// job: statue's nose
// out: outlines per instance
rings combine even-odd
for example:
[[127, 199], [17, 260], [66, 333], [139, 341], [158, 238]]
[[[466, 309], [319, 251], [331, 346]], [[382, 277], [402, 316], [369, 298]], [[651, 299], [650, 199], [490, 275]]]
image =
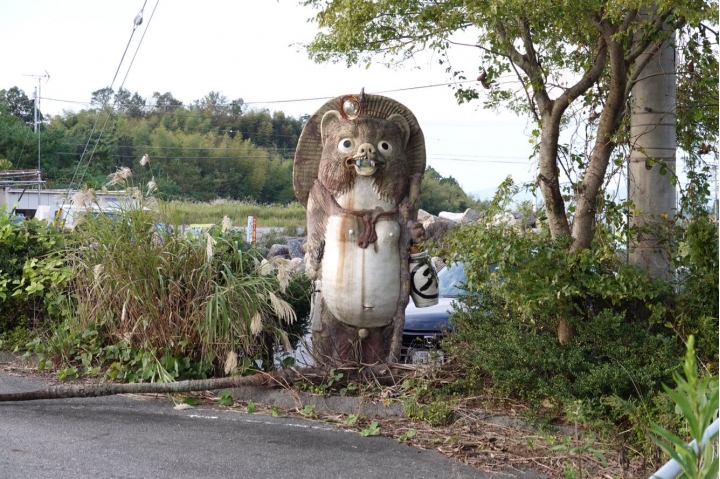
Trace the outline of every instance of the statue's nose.
[[372, 144], [368, 143], [364, 143], [359, 146], [357, 156], [361, 156], [374, 157], [376, 152], [375, 148]]

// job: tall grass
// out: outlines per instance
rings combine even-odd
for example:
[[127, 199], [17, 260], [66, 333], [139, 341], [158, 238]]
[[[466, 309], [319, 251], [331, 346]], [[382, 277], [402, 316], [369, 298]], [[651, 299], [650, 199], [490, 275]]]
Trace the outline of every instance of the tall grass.
[[208, 203], [202, 203], [182, 201], [172, 201], [167, 204], [168, 209], [174, 212], [174, 219], [181, 224], [219, 224], [226, 215], [235, 225], [242, 227], [247, 224], [247, 216], [257, 216], [257, 226], [278, 228], [287, 231], [294, 231], [299, 228], [304, 228], [306, 223], [306, 211], [299, 203], [295, 202], [288, 205], [271, 204], [267, 205], [244, 201], [224, 200], [216, 200]]
[[[162, 217], [152, 199], [143, 197], [137, 189], [127, 186], [127, 190], [135, 192], [135, 200], [122, 206], [121, 214], [88, 216], [77, 226], [66, 246], [65, 256], [74, 273], [65, 304], [65, 328], [75, 331], [96, 331], [110, 345], [118, 344], [155, 354], [209, 362], [230, 357], [239, 352], [248, 357], [259, 355], [267, 333], [276, 334], [287, 345], [286, 331], [296, 319], [295, 311], [282, 297], [292, 277], [290, 262], [276, 258], [272, 263], [265, 262], [258, 251], [248, 247], [238, 235], [233, 235], [229, 221], [200, 237], [181, 235], [176, 228], [161, 228], [158, 224], [172, 224], [168, 217]], [[161, 374], [151, 380], [163, 379], [167, 375]], [[81, 202], [93, 202], [92, 197]]]

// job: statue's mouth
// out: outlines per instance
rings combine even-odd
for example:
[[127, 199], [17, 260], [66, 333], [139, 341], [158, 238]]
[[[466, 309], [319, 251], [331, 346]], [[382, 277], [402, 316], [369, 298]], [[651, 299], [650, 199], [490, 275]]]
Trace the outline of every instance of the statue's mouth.
[[374, 174], [382, 162], [377, 161], [366, 156], [365, 157], [353, 158], [348, 158], [346, 161], [346, 167], [354, 167], [357, 173], [362, 176], [370, 176]]

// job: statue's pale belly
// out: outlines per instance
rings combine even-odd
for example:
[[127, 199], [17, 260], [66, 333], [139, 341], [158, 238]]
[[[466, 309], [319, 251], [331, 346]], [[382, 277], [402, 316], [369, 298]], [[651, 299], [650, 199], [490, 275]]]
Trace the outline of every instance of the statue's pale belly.
[[400, 266], [398, 242], [400, 234], [399, 224], [393, 219], [379, 219], [376, 224], [377, 241], [366, 248], [359, 247], [357, 243], [364, 230], [362, 220], [356, 217], [347, 215], [329, 216], [325, 233], [325, 247], [322, 265], [322, 294], [327, 308], [337, 320], [356, 327], [380, 327], [390, 323], [396, 311], [398, 298], [400, 293]]

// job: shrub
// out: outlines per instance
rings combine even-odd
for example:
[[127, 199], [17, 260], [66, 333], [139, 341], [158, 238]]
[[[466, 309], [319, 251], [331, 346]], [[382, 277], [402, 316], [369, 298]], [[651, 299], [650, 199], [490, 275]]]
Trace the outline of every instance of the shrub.
[[688, 221], [679, 228], [680, 240], [674, 266], [678, 272], [676, 290], [678, 291], [672, 321], [667, 325], [673, 327], [683, 339], [693, 334], [696, 339], [696, 347], [699, 360], [707, 367], [716, 372], [719, 360], [718, 353], [718, 265], [718, 226], [706, 215], [701, 215]]
[[[71, 368], [86, 357], [110, 367], [105, 372], [113, 378], [154, 381], [176, 379], [192, 371], [204, 376], [208, 363], [220, 368], [238, 353], [247, 358], [258, 357], [264, 348], [263, 334], [286, 342], [296, 320], [295, 310], [284, 298], [300, 304], [304, 300], [297, 290], [289, 262], [278, 259], [268, 262], [262, 259], [259, 251], [248, 246], [226, 221], [201, 236], [180, 235], [177, 227], [168, 227], [151, 200], [126, 184], [135, 199], [120, 207], [119, 214], [86, 216], [69, 237], [63, 252], [72, 273], [72, 279], [63, 291], [62, 311], [64, 319], [47, 339], [33, 343], [33, 351]], [[90, 191], [89, 196], [76, 200], [81, 204], [95, 201]], [[86, 331], [95, 331], [98, 338], [86, 336]]]
[[51, 286], [62, 285], [68, 278], [69, 271], [65, 268], [61, 257], [57, 254], [63, 242], [61, 233], [34, 219], [29, 220], [16, 216], [10, 216], [4, 205], [0, 209], [0, 338], [6, 347], [16, 347], [27, 335], [29, 330], [38, 329], [52, 319], [57, 311], [54, 304], [58, 297], [53, 296]]
[[487, 371], [500, 388], [514, 395], [532, 399], [554, 396], [568, 400], [601, 398], [610, 395], [627, 398], [660, 389], [661, 382], [669, 380], [681, 352], [679, 340], [665, 324], [668, 317], [672, 290], [668, 284], [650, 280], [641, 272], [624, 264], [609, 237], [599, 233], [591, 249], [569, 254], [568, 239], [553, 240], [545, 233], [526, 233], [514, 228], [477, 226], [460, 229], [454, 233], [450, 243], [464, 262], [470, 286], [480, 292], [479, 297], [470, 296], [465, 308], [451, 319], [459, 330], [450, 337], [450, 348], [471, 366]]

